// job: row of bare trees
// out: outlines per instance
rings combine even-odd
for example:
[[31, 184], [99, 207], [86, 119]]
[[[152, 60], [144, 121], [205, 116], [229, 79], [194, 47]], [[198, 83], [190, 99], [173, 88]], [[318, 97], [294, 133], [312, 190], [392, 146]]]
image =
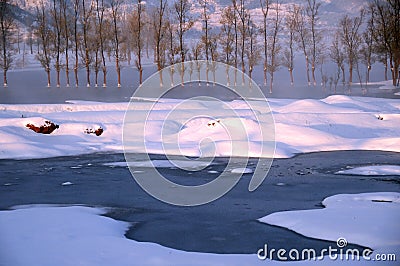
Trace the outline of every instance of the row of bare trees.
[[[307, 0], [301, 5], [283, 6], [279, 0], [258, 0], [262, 16], [262, 21], [255, 21], [255, 13], [247, 8], [248, 4], [247, 0], [231, 0], [231, 4], [222, 9], [218, 27], [211, 27], [210, 17], [214, 8], [211, 0], [200, 0], [201, 14], [198, 20], [202, 25], [201, 36], [194, 38], [187, 36], [196, 21], [191, 11], [192, 5], [188, 0], [176, 0], [171, 5], [165, 0], [158, 0], [154, 6], [150, 6], [141, 0], [128, 4], [123, 0], [39, 0], [32, 11], [36, 20], [28, 31], [34, 33], [38, 47], [37, 58], [47, 73], [48, 84], [50, 87], [52, 69], [56, 74], [56, 85], [61, 86], [61, 73], [65, 73], [66, 86], [70, 86], [71, 70], [73, 73], [75, 86], [79, 86], [78, 70], [83, 67], [86, 71], [86, 85], [90, 86], [93, 71], [95, 87], [102, 73], [102, 86], [107, 87], [108, 64], [114, 63], [119, 87], [121, 86], [121, 66], [124, 61], [131, 63], [133, 54], [136, 68], [139, 73], [139, 83], [143, 82], [143, 58], [153, 51], [154, 60], [158, 70], [175, 63], [202, 59], [222, 62], [240, 69], [251, 77], [256, 65], [262, 65], [265, 87], [268, 83], [272, 93], [275, 73], [284, 66], [288, 71], [291, 83], [294, 84], [295, 55], [304, 56], [307, 84], [317, 86], [316, 70], [320, 69], [321, 83], [324, 87], [328, 81], [336, 88], [340, 80], [350, 86], [353, 81], [353, 73], [357, 74], [358, 79], [362, 84], [362, 75], [368, 83], [372, 65], [376, 62], [383, 62], [387, 73], [390, 68], [394, 85], [399, 78], [400, 52], [400, 5], [398, 0], [374, 0], [357, 16], [344, 15], [339, 21], [332, 42], [328, 43], [324, 29], [320, 25], [322, 0]], [[1, 59], [0, 65], [4, 74], [4, 85], [7, 85], [7, 71], [12, 64], [14, 50], [13, 41], [16, 25], [9, 0], [0, 1]], [[328, 78], [323, 67], [329, 58], [337, 67], [337, 71]], [[359, 73], [365, 68], [366, 74]]]
[[[349, 71], [348, 84], [353, 83], [353, 75], [354, 69], [357, 74], [360, 84], [362, 82], [359, 64], [365, 65], [365, 83], [369, 83], [370, 73], [372, 66], [375, 62], [381, 62], [385, 68], [385, 78], [387, 81], [388, 64], [390, 67], [392, 75], [393, 85], [398, 85], [399, 79], [400, 49], [400, 26], [399, 22], [400, 16], [400, 2], [393, 0], [383, 1], [375, 0], [365, 9], [361, 10], [359, 16], [353, 18], [346, 15], [339, 21], [339, 27], [335, 34], [334, 39], [330, 48], [330, 57], [337, 67], [337, 72], [332, 78], [335, 90], [341, 77], [344, 84], [346, 82], [345, 63], [347, 63]], [[362, 29], [363, 24], [366, 24], [364, 32]]]

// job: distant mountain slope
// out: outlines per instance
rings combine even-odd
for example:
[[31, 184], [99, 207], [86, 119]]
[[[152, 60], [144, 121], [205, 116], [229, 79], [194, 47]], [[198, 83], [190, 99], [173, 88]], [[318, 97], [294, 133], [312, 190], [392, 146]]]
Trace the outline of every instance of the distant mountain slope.
[[[336, 26], [340, 17], [346, 13], [352, 16], [358, 14], [360, 9], [367, 6], [371, 0], [321, 0], [322, 4], [320, 14], [320, 21], [322, 25], [325, 25], [329, 28]], [[13, 3], [18, 5], [20, 8], [15, 7], [14, 12], [17, 20], [26, 25], [29, 25], [34, 18], [31, 13], [34, 9], [36, 5], [36, 0], [14, 0]], [[215, 26], [219, 25], [219, 14], [222, 8], [232, 4], [232, 0], [209, 0], [210, 8], [213, 13], [211, 16], [211, 24]], [[192, 4], [192, 16], [195, 18], [199, 18], [201, 14], [202, 10], [198, 0], [189, 0]], [[260, 9], [260, 0], [246, 0], [246, 7], [253, 12], [257, 13], [256, 9]], [[291, 4], [305, 5], [307, 1], [305, 0], [278, 0], [282, 3], [283, 11]], [[145, 3], [149, 6], [158, 6], [159, 0], [146, 0]], [[126, 1], [126, 5], [135, 5], [136, 0], [132, 1]], [[167, 0], [172, 7], [174, 0]], [[197, 25], [194, 29], [201, 30], [201, 26]], [[276, 0], [270, 0], [271, 3], [276, 3]], [[105, 0], [108, 5], [111, 0]], [[50, 2], [50, 0], [44, 0], [44, 2]], [[257, 20], [261, 18], [256, 18]]]

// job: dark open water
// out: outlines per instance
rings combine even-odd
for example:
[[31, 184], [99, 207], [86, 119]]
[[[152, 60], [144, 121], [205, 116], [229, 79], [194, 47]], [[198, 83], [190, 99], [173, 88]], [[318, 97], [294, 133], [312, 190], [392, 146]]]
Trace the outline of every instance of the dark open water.
[[[129, 221], [132, 225], [126, 236], [139, 241], [147, 241], [182, 250], [219, 253], [255, 253], [267, 242], [269, 248], [314, 248], [318, 250], [331, 246], [336, 247], [336, 243], [308, 238], [285, 229], [257, 222], [258, 218], [278, 211], [322, 208], [321, 201], [328, 196], [343, 193], [355, 193], [389, 191], [400, 192], [399, 176], [372, 177], [334, 175], [333, 173], [348, 166], [379, 164], [398, 164], [400, 160], [400, 153], [372, 151], [339, 151], [304, 154], [288, 159], [275, 160], [268, 176], [260, 187], [253, 193], [247, 191], [250, 176], [244, 175], [234, 189], [217, 201], [198, 207], [176, 207], [161, 202], [146, 194], [137, 184], [126, 167], [116, 167], [104, 166], [103, 163], [120, 161], [124, 160], [123, 154], [99, 154], [31, 160], [0, 160], [0, 209], [6, 209], [16, 205], [29, 204], [79, 204], [112, 207], [107, 215], [119, 220]], [[189, 174], [181, 170], [169, 168], [160, 170], [171, 180], [189, 185], [208, 182], [215, 177], [209, 170], [221, 172], [225, 167], [227, 159], [219, 158], [207, 169]], [[165, 159], [164, 156], [154, 155], [151, 159]], [[62, 186], [63, 182], [72, 182], [74, 185]], [[255, 160], [251, 160], [248, 167], [254, 167]], [[354, 248], [354, 244], [347, 247]]]

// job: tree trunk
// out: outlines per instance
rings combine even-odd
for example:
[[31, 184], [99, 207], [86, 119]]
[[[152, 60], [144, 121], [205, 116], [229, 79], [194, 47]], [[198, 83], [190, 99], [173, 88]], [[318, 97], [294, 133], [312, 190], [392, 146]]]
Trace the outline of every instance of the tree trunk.
[[230, 68], [228, 64], [226, 67], [226, 72], [227, 84], [226, 84], [229, 88], [230, 84], [230, 79], [229, 70]]
[[270, 85], [270, 91], [268, 92], [272, 93], [273, 92], [273, 88], [274, 74], [275, 73], [271, 72]]
[[7, 79], [7, 73], [6, 69], [3, 69], [3, 82], [4, 80], [3, 86], [6, 87], [7, 87], [8, 84]]
[[6, 44], [5, 36], [3, 36], [3, 45], [4, 43], [3, 48], [3, 73], [4, 79], [3, 79], [4, 81], [3, 86], [6, 87], [7, 87], [8, 83], [7, 82], [7, 54], [6, 47], [5, 42]]
[[75, 86], [77, 87], [79, 86], [78, 71], [78, 67], [76, 63], [76, 66], [74, 68], [75, 84]]
[[66, 86], [69, 87], [70, 87], [70, 83], [69, 72], [69, 58], [67, 54], [66, 55], [66, 71], [65, 69], [66, 73]]
[[116, 69], [117, 73], [118, 85], [117, 85], [119, 89], [121, 86], [121, 77], [120, 73], [119, 60], [117, 56], [116, 63]]
[[351, 62], [349, 62], [349, 83], [350, 87], [352, 85], [353, 77], [353, 63]]
[[384, 69], [384, 75], [385, 81], [388, 81], [388, 64], [386, 63], [383, 65], [385, 66]]
[[59, 89], [60, 85], [60, 67], [58, 63], [56, 66], [57, 80], [57, 86]]
[[371, 67], [369, 64], [367, 67], [366, 82], [368, 84], [370, 80], [370, 75]]
[[264, 70], [263, 68], [264, 76], [264, 86], [267, 86], [267, 68], [268, 70], [267, 66], [267, 62], [265, 62], [264, 65]]
[[290, 74], [291, 84], [293, 87], [294, 83], [293, 70], [292, 67], [289, 71]]
[[164, 71], [157, 71], [159, 72], [160, 82], [160, 87], [163, 87], [163, 79], [162, 72]]
[[103, 73], [103, 86], [104, 88], [107, 87], [107, 70], [106, 66], [104, 66], [102, 67]]
[[50, 69], [48, 69], [46, 70], [47, 76], [47, 80], [48, 82], [47, 87], [51, 87], [51, 79], [50, 74], [51, 76], [50, 71]]
[[393, 69], [392, 72], [392, 83], [394, 87], [395, 85], [396, 87], [398, 78], [399, 70], [399, 64], [393, 60], [391, 60], [395, 62], [391, 62], [391, 69]]
[[345, 74], [345, 69], [343, 65], [341, 66], [342, 76], [342, 83], [344, 87], [346, 81]]
[[90, 87], [91, 86], [90, 81], [90, 69], [88, 65], [86, 67], [86, 73], [87, 83], [87, 87]]
[[97, 89], [98, 85], [98, 74], [99, 72], [97, 68], [95, 71], [95, 86]]
[[78, 33], [78, 23], [77, 19], [78, 9], [78, 0], [75, 0], [74, 9], [75, 14], [74, 21], [74, 34], [75, 52], [75, 63], [74, 70], [75, 82], [75, 86], [78, 87], [79, 85], [78, 71], [79, 63], [79, 57], [78, 52], [79, 48]]
[[268, 8], [267, 10], [263, 15], [263, 24], [264, 50], [264, 86], [267, 86], [267, 80], [268, 62], [268, 45], [267, 26], [267, 22]]
[[315, 71], [315, 62], [316, 61], [312, 60], [312, 65], [311, 69], [312, 75], [313, 85], [316, 86], [316, 82]]
[[306, 71], [308, 86], [309, 86], [311, 85], [309, 69], [309, 60], [307, 55], [306, 57]]

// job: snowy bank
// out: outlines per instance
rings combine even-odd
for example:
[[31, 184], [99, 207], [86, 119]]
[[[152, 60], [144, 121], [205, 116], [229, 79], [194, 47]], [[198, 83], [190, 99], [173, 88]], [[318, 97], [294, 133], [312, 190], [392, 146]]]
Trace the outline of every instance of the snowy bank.
[[[191, 156], [228, 156], [232, 155], [262, 157], [272, 157], [274, 152], [263, 152], [265, 137], [261, 136], [259, 129], [265, 127], [275, 131], [276, 150], [275, 157], [286, 158], [299, 153], [336, 150], [378, 150], [400, 152], [400, 105], [399, 100], [341, 96], [331, 96], [321, 100], [302, 100], [270, 99], [269, 102], [275, 122], [275, 129], [267, 117], [271, 116], [264, 113], [266, 102], [251, 100], [252, 111], [244, 101], [227, 102], [219, 106], [214, 103], [210, 109], [211, 102], [198, 102], [194, 104], [181, 104], [182, 100], [164, 99], [156, 103], [152, 100], [144, 100], [137, 103], [135, 107], [139, 112], [152, 109], [151, 115], [147, 117], [136, 116], [135, 121], [128, 121], [134, 125], [142, 125], [146, 121], [146, 132], [138, 130], [131, 132], [133, 141], [129, 143], [129, 151], [143, 153], [143, 139], [146, 143], [147, 152], [158, 154], [169, 154]], [[22, 105], [0, 105], [0, 158], [39, 158], [100, 152], [123, 152], [122, 129], [127, 103], [106, 103], [75, 101], [70, 101], [64, 104]], [[42, 125], [46, 120], [59, 124], [59, 128], [49, 135], [38, 134], [26, 128], [27, 124]], [[175, 119], [164, 120], [176, 106], [180, 106], [181, 115], [193, 114], [194, 118], [184, 123], [179, 121], [179, 112], [174, 113]], [[237, 124], [245, 128], [246, 134], [228, 134], [226, 127], [234, 128]], [[86, 130], [101, 128], [105, 130], [102, 135], [86, 134]], [[234, 144], [244, 147], [238, 152], [231, 151]], [[254, 112], [261, 119], [255, 121]], [[200, 115], [209, 114], [212, 109], [212, 117]]]
[[[382, 252], [390, 252], [395, 254], [398, 259], [400, 255], [400, 213], [400, 193], [382, 192], [378, 193], [346, 194], [335, 195], [327, 198], [321, 203], [326, 207], [322, 209], [294, 211], [290, 211], [274, 213], [259, 219], [262, 222], [287, 228], [306, 236], [321, 239], [336, 241], [339, 239], [373, 249], [375, 254]], [[394, 261], [392, 265], [397, 265]]]
[[128, 223], [114, 220], [100, 215], [106, 212], [100, 209], [78, 206], [65, 207], [45, 206], [37, 206], [29, 208], [21, 208], [14, 210], [0, 212], [0, 246], [0, 265], [11, 265], [15, 266], [34, 265], [48, 266], [53, 265], [65, 266], [72, 265], [91, 265], [95, 266], [110, 265], [206, 265], [222, 265], [226, 263], [230, 265], [246, 265], [263, 264], [253, 255], [225, 255], [192, 253], [166, 248], [157, 244], [149, 243], [143, 243], [127, 239], [123, 236], [128, 227]]
[[[124, 234], [129, 227], [129, 223], [115, 220], [101, 215], [106, 213], [106, 209], [76, 206], [31, 205], [33, 206], [21, 206], [12, 210], [0, 211], [0, 265], [39, 265], [43, 266], [56, 264], [61, 266], [76, 265], [117, 265], [121, 266], [128, 265], [267, 265], [365, 265], [396, 265], [396, 262], [366, 261], [360, 257], [360, 261], [354, 260], [331, 259], [327, 256], [321, 257], [317, 260], [309, 260], [293, 262], [282, 262], [266, 260], [259, 260], [255, 249], [254, 254], [221, 254], [186, 252], [165, 247], [153, 243], [139, 242], [125, 238]], [[345, 237], [349, 243], [355, 243], [373, 248], [375, 252], [369, 257], [374, 258], [374, 254], [381, 252], [394, 253], [398, 258], [400, 245], [399, 238], [400, 193], [368, 193], [351, 195], [338, 195], [327, 198], [323, 203], [327, 208], [320, 210], [295, 211], [275, 213], [260, 219], [260, 221], [289, 228], [307, 236], [335, 241], [339, 237]], [[289, 246], [282, 246], [283, 249], [289, 249]]]

